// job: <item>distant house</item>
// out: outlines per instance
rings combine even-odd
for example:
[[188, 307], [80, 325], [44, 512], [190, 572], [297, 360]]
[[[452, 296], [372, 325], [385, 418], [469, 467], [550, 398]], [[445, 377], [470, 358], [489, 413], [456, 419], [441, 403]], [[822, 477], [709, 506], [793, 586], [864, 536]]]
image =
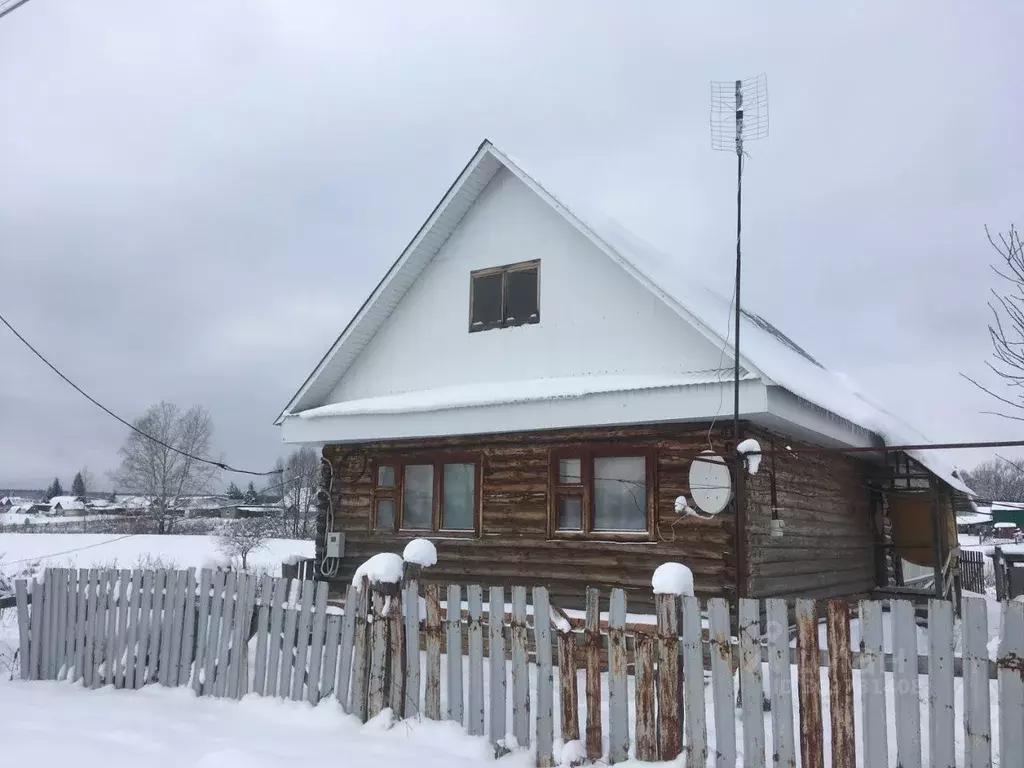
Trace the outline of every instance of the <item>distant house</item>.
[[86, 504], [75, 496], [56, 496], [50, 499], [49, 506], [49, 513], [56, 516], [65, 516], [69, 514], [83, 514], [87, 509]]
[[[954, 507], [957, 497], [974, 495], [939, 451], [872, 452], [867, 449], [929, 442], [899, 417], [870, 401], [767, 320], [743, 307], [739, 369], [740, 438], [753, 438], [771, 452], [755, 475], [701, 481], [689, 472], [704, 450], [734, 459], [732, 303], [699, 282], [714, 258], [703, 253], [689, 263], [661, 253], [603, 214], [569, 201], [486, 140], [278, 418], [284, 442], [324, 446], [316, 557], [323, 560], [326, 530], [346, 532], [346, 547], [333, 572], [343, 584], [366, 558], [424, 535], [436, 541], [439, 559], [425, 579], [487, 585], [545, 584], [555, 596], [579, 600], [588, 585], [623, 586], [638, 600], [650, 598], [650, 575], [661, 562], [676, 560], [692, 568], [699, 595], [731, 597], [850, 597], [908, 585], [892, 556], [928, 568], [932, 594], [949, 595], [956, 564]], [[678, 500], [700, 494], [718, 515], [681, 515]], [[742, 496], [730, 492], [742, 477]]]
[[1017, 528], [1024, 530], [1024, 503], [1012, 502], [993, 501], [990, 508], [993, 522], [994, 524], [1007, 523], [1011, 523]]
[[10, 509], [14, 506], [14, 502], [11, 497], [4, 497], [0, 498], [0, 511], [6, 511]]
[[958, 515], [956, 519], [957, 531], [964, 534], [982, 536], [991, 535], [993, 528], [992, 514], [978, 511], [974, 513]]

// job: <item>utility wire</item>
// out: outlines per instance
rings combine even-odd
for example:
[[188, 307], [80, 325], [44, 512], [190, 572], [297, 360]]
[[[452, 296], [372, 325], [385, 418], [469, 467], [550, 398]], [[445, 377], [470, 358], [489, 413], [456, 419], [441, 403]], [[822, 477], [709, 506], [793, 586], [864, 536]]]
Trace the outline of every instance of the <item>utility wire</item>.
[[261, 472], [235, 468], [225, 463], [194, 455], [178, 448], [148, 434], [115, 413], [86, 392], [56, 367], [23, 336], [0, 314], [0, 321], [39, 359], [65, 382], [94, 405], [119, 422], [141, 436], [173, 452], [192, 460], [212, 465], [223, 471], [255, 476], [266, 476], [274, 474], [276, 470]]
[[27, 2], [29, 0], [10, 0], [10, 2], [0, 4], [0, 18], [2, 18]]

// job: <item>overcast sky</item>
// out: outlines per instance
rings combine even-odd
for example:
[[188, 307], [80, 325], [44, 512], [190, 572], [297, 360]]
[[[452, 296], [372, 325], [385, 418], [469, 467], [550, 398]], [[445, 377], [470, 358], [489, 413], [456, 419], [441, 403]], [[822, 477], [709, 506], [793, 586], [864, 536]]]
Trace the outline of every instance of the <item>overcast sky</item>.
[[[0, 21], [0, 312], [86, 390], [130, 419], [160, 399], [211, 409], [219, 449], [237, 466], [267, 469], [283, 448], [272, 421], [486, 136], [560, 188], [585, 188], [594, 202], [724, 291], [733, 267], [735, 157], [710, 150], [708, 81], [769, 74], [772, 136], [750, 147], [745, 189], [745, 298], [828, 366], [847, 374], [934, 440], [1003, 439], [1021, 436], [1020, 426], [978, 413], [994, 404], [958, 375], [984, 373], [990, 252], [982, 228], [1024, 224], [1024, 58], [1020, 46], [1024, 7], [1018, 0], [983, 2], [732, 3], [510, 2], [359, 3], [322, 0], [142, 3], [132, 0], [33, 0]], [[37, 486], [87, 465], [100, 478], [113, 467], [125, 430], [73, 392], [0, 327], [0, 486]]]

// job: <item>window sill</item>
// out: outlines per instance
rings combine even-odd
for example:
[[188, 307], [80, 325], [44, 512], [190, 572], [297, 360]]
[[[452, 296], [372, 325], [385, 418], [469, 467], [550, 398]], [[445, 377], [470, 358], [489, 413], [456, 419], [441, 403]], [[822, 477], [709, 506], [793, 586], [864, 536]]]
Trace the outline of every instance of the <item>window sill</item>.
[[589, 532], [579, 531], [553, 531], [548, 538], [552, 540], [585, 541], [592, 542], [651, 542], [655, 540], [653, 534], [648, 531], [593, 531]]

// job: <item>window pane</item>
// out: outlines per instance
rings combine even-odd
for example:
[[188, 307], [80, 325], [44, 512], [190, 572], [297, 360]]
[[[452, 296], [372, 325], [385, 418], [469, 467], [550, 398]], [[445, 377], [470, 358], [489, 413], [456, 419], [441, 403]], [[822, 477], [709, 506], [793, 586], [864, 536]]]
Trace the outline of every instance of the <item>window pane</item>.
[[433, 465], [406, 465], [404, 472], [403, 505], [403, 528], [430, 529], [432, 525], [433, 491]]
[[394, 531], [395, 507], [395, 502], [390, 499], [382, 499], [377, 501], [377, 529], [384, 531]]
[[644, 457], [610, 457], [594, 459], [594, 530], [646, 530], [646, 463]]
[[538, 282], [538, 273], [535, 269], [510, 271], [506, 276], [506, 297], [505, 322], [519, 324], [539, 321]]
[[475, 465], [469, 464], [444, 464], [443, 489], [442, 528], [450, 530], [472, 530], [474, 526], [474, 509]]
[[560, 459], [558, 463], [559, 469], [559, 484], [581, 484], [581, 459]]
[[500, 324], [502, 317], [502, 274], [498, 273], [473, 278], [471, 304], [472, 313], [471, 322], [472, 328], [483, 328]]
[[393, 466], [385, 465], [378, 466], [377, 481], [377, 486], [391, 488], [395, 486], [395, 469]]
[[568, 496], [559, 496], [557, 504], [557, 529], [565, 531], [570, 530], [575, 530], [577, 531], [582, 529], [582, 505], [580, 497]]

